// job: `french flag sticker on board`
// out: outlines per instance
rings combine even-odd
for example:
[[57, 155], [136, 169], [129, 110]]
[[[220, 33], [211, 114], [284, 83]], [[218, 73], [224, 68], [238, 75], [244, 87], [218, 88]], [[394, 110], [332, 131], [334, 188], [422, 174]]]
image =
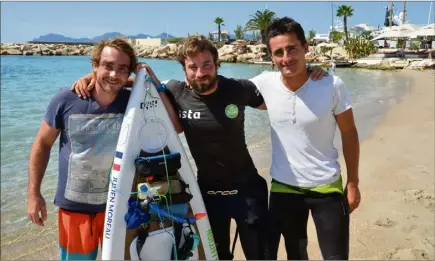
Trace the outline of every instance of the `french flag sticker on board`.
[[115, 160], [113, 165], [112, 169], [116, 171], [120, 171], [121, 167], [121, 165], [116, 163], [117, 160], [116, 159], [122, 159], [123, 155], [123, 153], [118, 151], [116, 151], [115, 156]]

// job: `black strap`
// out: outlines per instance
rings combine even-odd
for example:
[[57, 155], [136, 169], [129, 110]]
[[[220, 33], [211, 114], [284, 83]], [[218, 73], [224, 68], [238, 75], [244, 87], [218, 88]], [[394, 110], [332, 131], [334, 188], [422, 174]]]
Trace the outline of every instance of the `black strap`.
[[[185, 260], [192, 256], [193, 256], [192, 250], [193, 246], [193, 236], [192, 238], [193, 233], [190, 231], [188, 235], [184, 235], [183, 230], [183, 224], [179, 223], [174, 223], [174, 234], [177, 253], [176, 257], [173, 248], [172, 251], [172, 260]], [[184, 246], [179, 247], [180, 241], [182, 236], [184, 237], [185, 241], [183, 245]], [[189, 229], [191, 229], [190, 227], [189, 225]]]
[[[180, 223], [174, 222], [174, 230], [175, 244], [177, 251], [177, 257], [178, 255], [178, 251], [181, 238], [182, 230], [182, 224]], [[174, 248], [173, 250], [172, 248], [172, 258], [170, 259], [174, 260], [175, 258]]]
[[231, 254], [232, 258], [234, 258], [234, 254], [236, 243], [238, 239], [239, 231], [238, 232], [238, 227], [236, 227], [235, 237], [234, 238], [232, 248]]

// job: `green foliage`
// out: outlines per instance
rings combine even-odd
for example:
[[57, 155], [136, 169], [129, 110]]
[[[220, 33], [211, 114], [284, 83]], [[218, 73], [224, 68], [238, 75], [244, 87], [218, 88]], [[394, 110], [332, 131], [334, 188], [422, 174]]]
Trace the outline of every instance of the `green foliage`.
[[338, 9], [337, 8], [337, 12], [336, 16], [339, 17], [343, 17], [343, 22], [346, 39], [346, 42], [350, 41], [349, 40], [348, 32], [347, 27], [347, 18], [353, 16], [353, 13], [354, 9], [349, 5], [340, 5]]
[[224, 22], [223, 18], [219, 17], [216, 17], [214, 21], [214, 24], [215, 22], [218, 26], [218, 40], [220, 43], [221, 39], [221, 26], [226, 26], [222, 23]]
[[316, 31], [314, 30], [310, 30], [308, 34], [307, 40], [309, 44], [309, 45], [313, 45], [313, 39], [316, 35]]
[[337, 12], [336, 16], [340, 17], [345, 16], [349, 17], [353, 16], [353, 12], [354, 10], [351, 5], [340, 5], [338, 9], [337, 8]]
[[333, 31], [332, 33], [331, 31], [332, 37], [332, 39], [334, 43], [336, 43], [340, 41], [342, 39], [343, 39], [344, 34], [343, 32]]
[[213, 41], [213, 34], [211, 33], [208, 34], [208, 39], [211, 41]]
[[354, 37], [356, 38], [351, 38], [349, 39], [347, 44], [345, 47], [345, 49], [349, 55], [349, 58], [354, 59], [368, 56], [371, 54], [375, 53], [377, 49], [376, 48], [374, 44], [368, 40], [363, 38], [364, 37]]
[[328, 53], [333, 49], [332, 47], [322, 46], [320, 48], [320, 52], [321, 52], [323, 56], [327, 55], [327, 53]]
[[412, 42], [411, 41], [410, 49], [413, 50], [417, 50], [417, 52], [420, 48], [420, 42], [416, 41]]
[[275, 17], [276, 16], [275, 12], [266, 9], [263, 11], [258, 11], [253, 15], [249, 15], [252, 17], [251, 18], [247, 23], [245, 27], [245, 31], [250, 31], [259, 30], [261, 35], [262, 43], [265, 44], [266, 39], [265, 32], [267, 28]]
[[364, 38], [365, 39], [369, 40], [373, 39], [372, 31], [366, 31], [362, 32], [360, 36]]
[[174, 38], [169, 38], [167, 39], [168, 43], [179, 43], [183, 41], [184, 39], [184, 37], [178, 37]]
[[235, 36], [235, 37], [237, 40], [242, 39], [244, 39], [244, 30], [241, 25], [237, 25], [236, 29], [234, 30]]
[[215, 42], [214, 44], [217, 49], [219, 49], [225, 44], [222, 42]]

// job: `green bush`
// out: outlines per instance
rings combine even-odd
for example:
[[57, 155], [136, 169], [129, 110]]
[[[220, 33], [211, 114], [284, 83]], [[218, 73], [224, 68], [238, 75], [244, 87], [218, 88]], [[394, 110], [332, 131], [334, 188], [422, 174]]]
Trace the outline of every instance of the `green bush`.
[[373, 43], [363, 37], [357, 37], [353, 38], [349, 38], [349, 40], [346, 46], [345, 45], [345, 49], [349, 55], [349, 58], [353, 59], [358, 58], [369, 56], [371, 54], [376, 53], [377, 49]]
[[167, 39], [168, 43], [179, 43], [185, 39], [182, 37], [177, 37], [175, 38], [169, 38]]
[[224, 42], [215, 42], [214, 44], [217, 49], [220, 49], [224, 44]]
[[411, 42], [410, 49], [413, 50], [417, 50], [417, 52], [420, 48], [420, 42]]

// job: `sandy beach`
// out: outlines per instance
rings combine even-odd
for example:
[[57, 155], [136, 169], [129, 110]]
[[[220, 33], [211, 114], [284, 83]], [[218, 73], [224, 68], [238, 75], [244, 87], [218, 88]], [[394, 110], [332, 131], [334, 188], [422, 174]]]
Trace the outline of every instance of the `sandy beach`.
[[[404, 71], [397, 74], [413, 79], [412, 87], [404, 94], [401, 102], [391, 108], [372, 134], [361, 143], [360, 172], [360, 187], [362, 195], [361, 205], [351, 216], [350, 259], [435, 259], [434, 216], [434, 76], [434, 71]], [[35, 226], [18, 238], [8, 239], [2, 238], [2, 259], [58, 259], [57, 244], [56, 213], [49, 213], [50, 221], [44, 229]], [[270, 143], [260, 145], [261, 149], [257, 150], [255, 146], [250, 148], [255, 162], [262, 175], [269, 181], [268, 169], [270, 162]], [[314, 226], [311, 220], [309, 226], [309, 259], [321, 259]], [[236, 261], [245, 259], [238, 241], [235, 256]], [[286, 256], [283, 239], [282, 241], [278, 259], [286, 260]], [[340, 161], [345, 174], [345, 162], [341, 157]]]

